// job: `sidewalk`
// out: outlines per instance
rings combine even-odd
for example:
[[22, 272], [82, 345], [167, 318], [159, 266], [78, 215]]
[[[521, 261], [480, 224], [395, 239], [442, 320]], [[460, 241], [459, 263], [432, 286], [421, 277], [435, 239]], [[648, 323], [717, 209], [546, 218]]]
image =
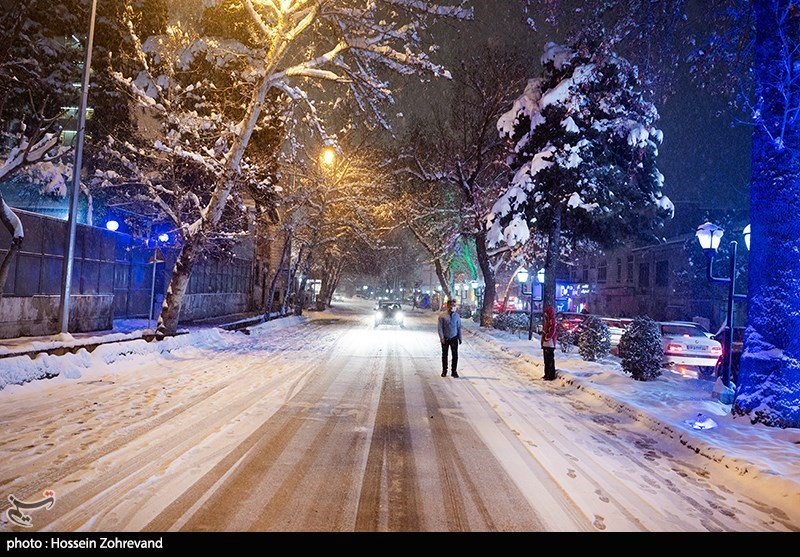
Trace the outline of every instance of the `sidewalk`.
[[[712, 381], [685, 376], [666, 370], [655, 380], [643, 382], [634, 380], [622, 370], [618, 358], [610, 356], [601, 362], [585, 362], [575, 350], [568, 354], [556, 349], [557, 380], [562, 385], [580, 389], [597, 397], [619, 412], [625, 413], [657, 433], [678, 441], [689, 449], [723, 467], [735, 475], [750, 477], [759, 490], [768, 489], [775, 498], [794, 500], [800, 517], [800, 428], [780, 429], [750, 423], [749, 418], [731, 415], [731, 405], [720, 403]], [[497, 345], [503, 350], [531, 364], [532, 380], [539, 380], [543, 375], [543, 358], [537, 335], [529, 342], [526, 331], [517, 335], [493, 329], [481, 328], [471, 320], [464, 320], [465, 328], [468, 332]]]

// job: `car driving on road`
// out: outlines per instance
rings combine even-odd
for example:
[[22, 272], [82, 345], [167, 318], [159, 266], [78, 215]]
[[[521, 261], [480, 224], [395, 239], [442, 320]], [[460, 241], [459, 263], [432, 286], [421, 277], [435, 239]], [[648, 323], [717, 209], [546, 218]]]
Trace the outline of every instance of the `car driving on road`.
[[376, 328], [380, 325], [384, 324], [393, 325], [404, 327], [404, 316], [401, 304], [395, 301], [380, 301], [375, 309], [374, 320], [374, 327]]

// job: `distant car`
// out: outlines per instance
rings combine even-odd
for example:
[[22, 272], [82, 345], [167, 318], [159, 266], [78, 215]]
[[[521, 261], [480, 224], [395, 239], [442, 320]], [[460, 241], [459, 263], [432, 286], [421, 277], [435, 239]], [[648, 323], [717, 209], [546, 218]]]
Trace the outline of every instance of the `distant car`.
[[401, 303], [394, 301], [380, 301], [375, 309], [374, 320], [374, 327], [376, 328], [380, 325], [387, 324], [392, 325], [396, 325], [400, 327], [404, 327], [404, 316]]
[[692, 322], [661, 322], [660, 325], [664, 355], [663, 362], [666, 367], [683, 366], [695, 367], [701, 374], [708, 375], [713, 374], [715, 366], [722, 355], [722, 347], [719, 341], [709, 338], [706, 330], [701, 326]]

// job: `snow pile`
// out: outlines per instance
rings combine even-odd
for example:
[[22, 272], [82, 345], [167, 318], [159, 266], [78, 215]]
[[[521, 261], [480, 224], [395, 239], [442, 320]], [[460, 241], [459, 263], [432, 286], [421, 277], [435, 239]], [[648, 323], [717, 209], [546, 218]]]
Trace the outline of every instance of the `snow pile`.
[[[10, 385], [21, 385], [32, 381], [57, 377], [76, 379], [82, 377], [84, 372], [96, 367], [114, 364], [136, 356], [145, 356], [156, 357], [189, 347], [221, 345], [225, 342], [223, 335], [227, 333], [218, 329], [207, 329], [188, 334], [170, 337], [159, 342], [148, 342], [141, 338], [120, 342], [115, 337], [125, 338], [129, 335], [106, 335], [105, 340], [110, 341], [99, 346], [91, 353], [85, 348], [73, 353], [57, 356], [44, 353], [32, 358], [25, 355], [0, 359], [0, 391]], [[51, 343], [32, 343], [32, 345], [45, 345], [51, 349], [59, 345], [55, 340]]]

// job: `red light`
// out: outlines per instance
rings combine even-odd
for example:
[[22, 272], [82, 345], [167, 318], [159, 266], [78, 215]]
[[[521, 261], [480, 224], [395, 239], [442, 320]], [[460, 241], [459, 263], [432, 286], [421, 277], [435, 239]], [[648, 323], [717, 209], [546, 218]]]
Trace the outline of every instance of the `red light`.
[[682, 345], [674, 344], [669, 344], [667, 347], [667, 351], [670, 352], [683, 352], [684, 350], [683, 346]]
[[711, 349], [711, 353], [715, 355], [721, 355], [722, 353], [722, 348], [720, 347], [712, 347]]

